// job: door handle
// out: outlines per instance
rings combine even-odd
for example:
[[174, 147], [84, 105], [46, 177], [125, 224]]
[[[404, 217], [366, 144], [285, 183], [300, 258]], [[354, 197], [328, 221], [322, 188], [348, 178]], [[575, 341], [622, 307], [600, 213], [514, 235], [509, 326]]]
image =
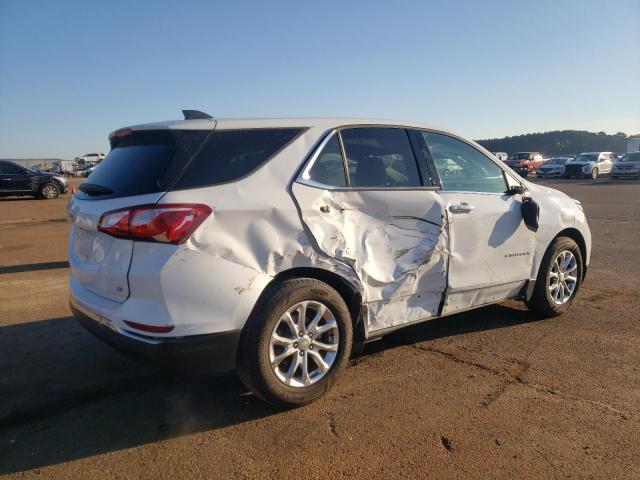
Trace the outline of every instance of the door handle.
[[[323, 205], [319, 208], [322, 213], [330, 213], [331, 209], [328, 205]], [[334, 204], [334, 208], [338, 211], [343, 213], [345, 209], [341, 207], [336, 207]]]
[[450, 205], [449, 208], [450, 212], [455, 213], [467, 213], [471, 212], [474, 208], [474, 207], [466, 202], [461, 202], [459, 203]]

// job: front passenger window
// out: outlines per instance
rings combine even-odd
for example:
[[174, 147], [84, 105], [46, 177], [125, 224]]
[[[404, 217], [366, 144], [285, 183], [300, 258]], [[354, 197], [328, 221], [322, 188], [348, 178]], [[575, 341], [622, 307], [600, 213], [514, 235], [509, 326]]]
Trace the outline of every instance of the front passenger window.
[[507, 189], [502, 169], [494, 162], [478, 150], [466, 143], [447, 135], [429, 132], [421, 132], [428, 147], [440, 177], [443, 190], [448, 191], [459, 191], [497, 193], [504, 193]]

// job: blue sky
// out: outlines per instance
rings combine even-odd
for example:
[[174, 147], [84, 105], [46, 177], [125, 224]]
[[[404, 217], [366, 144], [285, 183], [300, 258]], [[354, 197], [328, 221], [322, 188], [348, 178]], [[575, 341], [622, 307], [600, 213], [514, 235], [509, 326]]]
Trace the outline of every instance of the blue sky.
[[476, 139], [558, 129], [585, 129], [595, 131], [640, 133], [640, 0], [558, 1], [327, 1], [307, 2], [125, 1], [61, 1], [0, 0], [0, 157], [72, 157], [90, 151], [108, 151], [107, 134], [120, 126], [181, 117], [180, 108], [199, 108], [215, 116], [347, 116], [393, 118], [437, 124]]

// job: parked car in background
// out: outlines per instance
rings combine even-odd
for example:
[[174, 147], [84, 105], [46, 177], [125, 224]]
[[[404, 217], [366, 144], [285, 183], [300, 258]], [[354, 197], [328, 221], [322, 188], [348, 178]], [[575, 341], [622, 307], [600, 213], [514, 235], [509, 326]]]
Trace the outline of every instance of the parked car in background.
[[[110, 134], [111, 152], [69, 202], [70, 302], [81, 324], [111, 345], [175, 364], [190, 356], [201, 357], [197, 365], [220, 371], [236, 370], [244, 384], [261, 398], [280, 406], [299, 406], [318, 399], [331, 388], [347, 364], [354, 341], [359, 346], [399, 328], [508, 299], [520, 299], [541, 316], [557, 316], [568, 309], [576, 297], [590, 261], [591, 236], [581, 204], [564, 193], [530, 183], [516, 175], [483, 148], [452, 133], [419, 124], [357, 119], [213, 119], [198, 111], [198, 118], [128, 127]], [[459, 173], [447, 176], [440, 170], [454, 162]]]
[[457, 175], [462, 173], [462, 168], [454, 160], [447, 158], [439, 158], [434, 160], [437, 164], [438, 170], [441, 175], [445, 177], [448, 177], [452, 175]]
[[518, 152], [510, 155], [505, 162], [506, 164], [520, 175], [524, 177], [528, 176], [531, 173], [536, 171], [545, 162], [541, 153], [537, 152]]
[[542, 166], [540, 166], [536, 172], [536, 176], [539, 178], [544, 178], [561, 177], [564, 173], [565, 168], [565, 164], [573, 158], [571, 157], [552, 157], [545, 162]]
[[620, 161], [614, 163], [611, 173], [611, 178], [615, 179], [622, 178], [640, 178], [640, 151], [636, 151], [625, 155]]
[[89, 153], [75, 158], [75, 161], [81, 163], [96, 163], [100, 161], [105, 158], [105, 154], [103, 153]]
[[611, 152], [585, 152], [580, 154], [570, 161], [565, 164], [565, 170], [564, 177], [568, 178], [573, 177], [590, 177], [594, 179], [603, 174], [609, 174], [612, 169], [614, 161], [614, 154]]
[[627, 153], [631, 153], [635, 152], [640, 151], [640, 137], [629, 137], [627, 141]]
[[68, 181], [61, 176], [43, 172], [37, 169], [32, 170], [23, 167], [12, 162], [0, 161], [0, 196], [31, 196], [48, 199], [53, 199], [58, 197], [60, 193], [65, 193], [68, 188]]
[[504, 162], [505, 161], [508, 159], [509, 155], [505, 152], [492, 152], [493, 155], [500, 160]]

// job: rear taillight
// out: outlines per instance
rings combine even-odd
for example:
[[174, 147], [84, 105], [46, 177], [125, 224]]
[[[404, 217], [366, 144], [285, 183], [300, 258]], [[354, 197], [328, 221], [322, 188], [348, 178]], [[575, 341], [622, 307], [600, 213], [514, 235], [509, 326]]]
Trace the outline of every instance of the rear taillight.
[[206, 205], [196, 204], [155, 204], [132, 207], [113, 211], [103, 214], [98, 225], [98, 230], [115, 237], [137, 240], [179, 244], [185, 241], [211, 213], [212, 209]]

